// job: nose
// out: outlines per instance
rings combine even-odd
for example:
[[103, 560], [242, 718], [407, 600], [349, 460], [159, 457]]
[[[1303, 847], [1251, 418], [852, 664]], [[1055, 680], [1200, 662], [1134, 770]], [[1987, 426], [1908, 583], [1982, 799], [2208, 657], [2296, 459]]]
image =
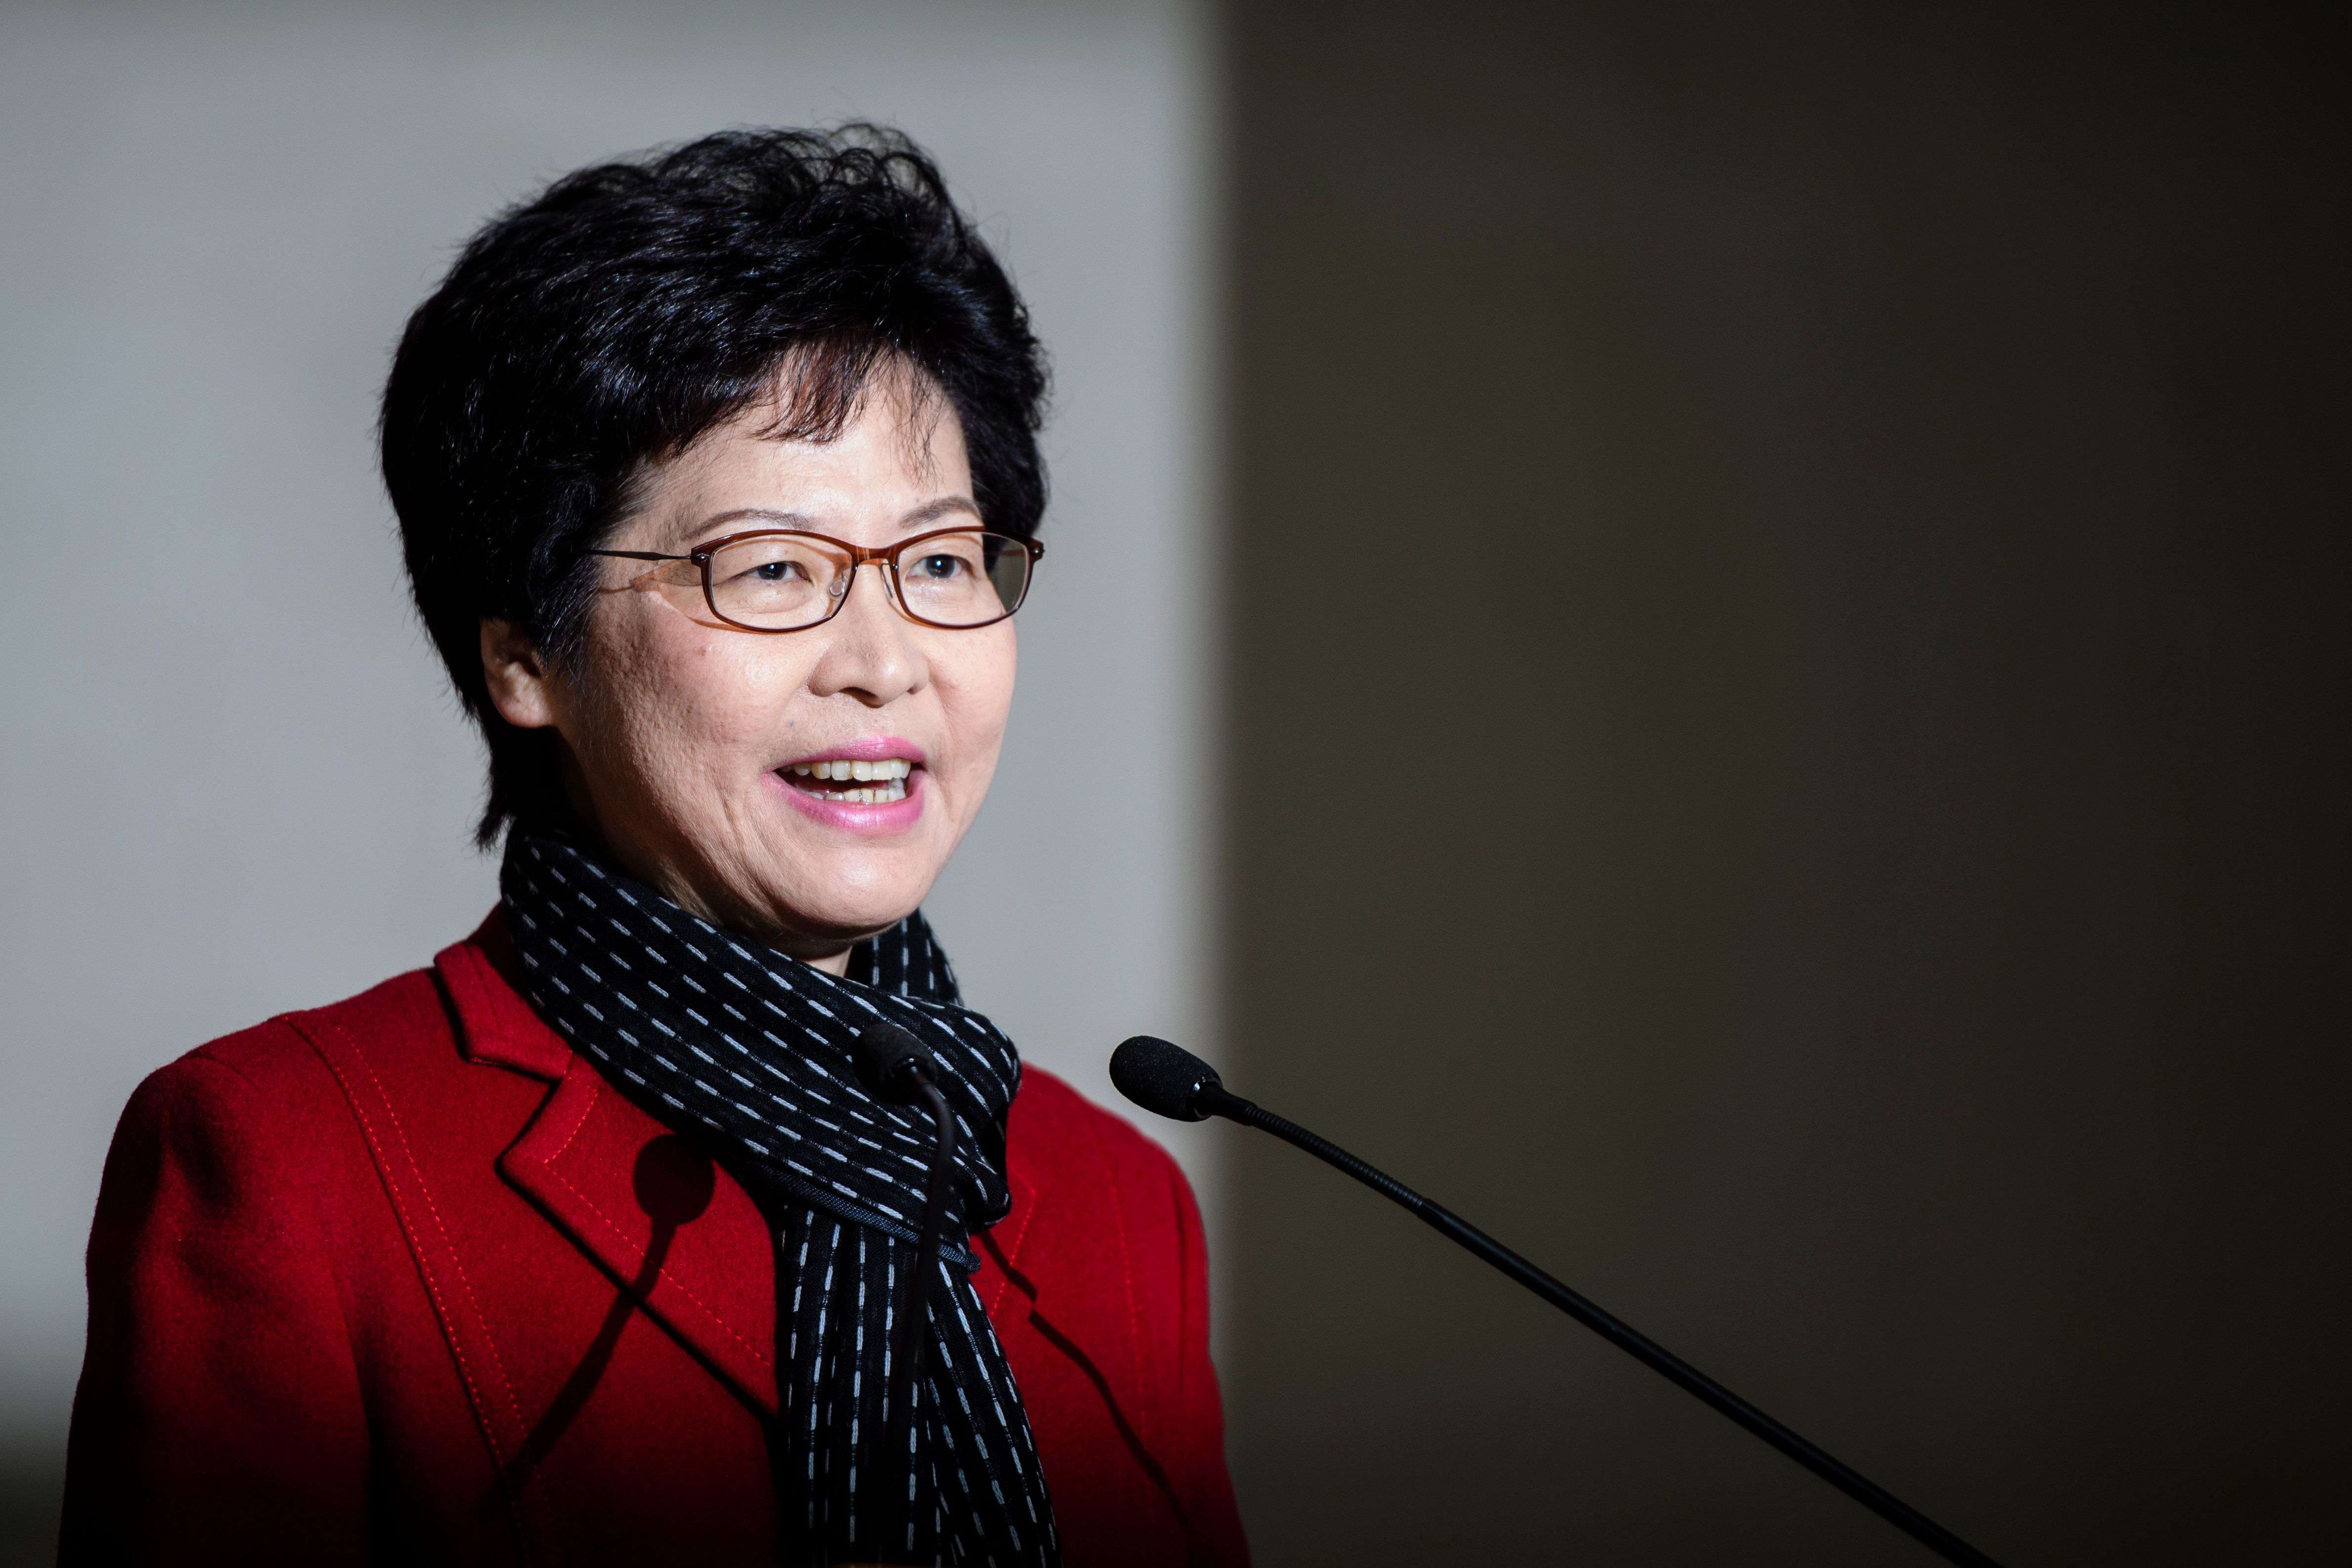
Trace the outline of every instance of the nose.
[[871, 708], [880, 708], [922, 688], [928, 678], [928, 665], [914, 624], [899, 613], [889, 595], [887, 569], [870, 562], [856, 570], [842, 608], [815, 632], [830, 639], [810, 677], [811, 689], [818, 696], [847, 695]]

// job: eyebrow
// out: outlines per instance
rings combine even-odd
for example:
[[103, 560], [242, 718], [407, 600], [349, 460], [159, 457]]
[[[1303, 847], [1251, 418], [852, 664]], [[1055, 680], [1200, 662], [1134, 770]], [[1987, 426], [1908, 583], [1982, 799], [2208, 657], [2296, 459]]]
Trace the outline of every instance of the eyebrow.
[[977, 521], [981, 515], [975, 501], [967, 497], [951, 495], [941, 497], [914, 510], [901, 518], [899, 524], [902, 531], [910, 531], [934, 521], [951, 512], [961, 511], [968, 512]]
[[[687, 534], [688, 542], [709, 537], [712, 531], [724, 526], [742, 522], [766, 523], [792, 531], [821, 532], [816, 520], [801, 513], [765, 508], [733, 509], [706, 518]], [[951, 495], [937, 498], [902, 515], [898, 525], [901, 531], [914, 531], [955, 511], [968, 513], [977, 521], [982, 516], [975, 501], [968, 497]]]

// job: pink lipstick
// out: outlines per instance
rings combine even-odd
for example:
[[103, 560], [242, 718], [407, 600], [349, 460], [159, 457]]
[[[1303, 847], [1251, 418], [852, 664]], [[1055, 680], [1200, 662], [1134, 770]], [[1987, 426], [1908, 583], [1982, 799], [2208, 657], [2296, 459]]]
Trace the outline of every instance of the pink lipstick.
[[815, 822], [861, 835], [885, 836], [910, 829], [922, 815], [925, 789], [925, 755], [920, 748], [896, 737], [867, 737], [796, 759], [772, 771], [790, 805]]

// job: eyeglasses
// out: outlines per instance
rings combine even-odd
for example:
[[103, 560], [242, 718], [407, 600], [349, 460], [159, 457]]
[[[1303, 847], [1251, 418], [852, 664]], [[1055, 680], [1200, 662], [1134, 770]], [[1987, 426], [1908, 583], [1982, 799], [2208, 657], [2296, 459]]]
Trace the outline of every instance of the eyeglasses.
[[902, 614], [920, 624], [950, 630], [981, 627], [1008, 618], [1022, 605], [1044, 543], [970, 528], [949, 528], [914, 536], [885, 548], [872, 549], [808, 531], [767, 530], [733, 534], [699, 545], [684, 554], [609, 550], [589, 551], [592, 555], [653, 562], [690, 563], [698, 568], [705, 599], [717, 619], [742, 630], [774, 633], [808, 629], [835, 616], [846, 602], [858, 567], [870, 563], [883, 569], [891, 597]]

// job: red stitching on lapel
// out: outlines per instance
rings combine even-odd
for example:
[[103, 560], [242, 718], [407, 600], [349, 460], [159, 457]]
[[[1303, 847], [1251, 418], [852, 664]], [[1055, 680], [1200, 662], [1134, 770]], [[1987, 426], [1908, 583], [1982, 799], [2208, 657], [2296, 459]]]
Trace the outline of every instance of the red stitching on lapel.
[[1120, 1250], [1122, 1281], [1127, 1300], [1130, 1336], [1131, 1386], [1139, 1405], [1136, 1426], [1139, 1439], [1150, 1446], [1146, 1426], [1149, 1412], [1141, 1407], [1151, 1404], [1143, 1379], [1139, 1313], [1137, 1306], [1133, 1265], [1117, 1170], [1098, 1129], [1094, 1131], [1097, 1152], [1105, 1170], [1118, 1230]]
[[493, 1370], [519, 1428], [527, 1428], [510, 1383], [506, 1374], [486, 1315], [482, 1310], [458, 1254], [411, 1148], [396, 1110], [363, 1052], [358, 1057], [382, 1102], [425, 1206], [438, 1234], [476, 1322], [482, 1334]]
[[555, 1163], [570, 1148], [585, 1124], [599, 1095], [603, 1092], [603, 1086], [597, 1076], [592, 1072], [586, 1083], [588, 1092], [580, 1112], [562, 1143], [541, 1163], [551, 1172]]
[[993, 1320], [1001, 1309], [1005, 1292], [1012, 1285], [1011, 1269], [1017, 1261], [1020, 1247], [1036, 1209], [1035, 1188], [1024, 1181], [1020, 1185], [1016, 1210], [1021, 1221], [1012, 1235], [1009, 1245], [1003, 1246], [999, 1262], [1000, 1279], [992, 1300], [984, 1305], [984, 1310]]
[[[755, 1343], [743, 1338], [728, 1321], [682, 1281], [663, 1267], [656, 1269], [656, 1278], [669, 1283], [682, 1294], [716, 1327], [742, 1347], [764, 1368], [771, 1367], [770, 1358], [761, 1352]], [[633, 1244], [630, 1233], [623, 1229], [599, 1208], [592, 1198], [555, 1170], [551, 1160], [548, 1169], [552, 1178], [576, 1197], [593, 1217], [625, 1247]]]
[[[634, 1244], [632, 1235], [606, 1215], [589, 1194], [575, 1185], [557, 1167], [557, 1162], [568, 1152], [589, 1120], [597, 1100], [606, 1087], [591, 1068], [585, 1086], [588, 1091], [580, 1114], [561, 1145], [540, 1163], [553, 1180], [574, 1196], [587, 1211], [625, 1249]], [[771, 1358], [761, 1352], [754, 1342], [744, 1338], [729, 1321], [665, 1266], [656, 1268], [656, 1279], [667, 1282], [697, 1308], [712, 1325], [746, 1350], [761, 1367], [772, 1371]]]
[[[335, 1057], [291, 1017], [287, 1022], [329, 1068], [361, 1126], [388, 1196], [406, 1238], [492, 1458], [494, 1471], [503, 1478], [507, 1462], [490, 1414], [477, 1381], [427, 1253], [385, 1158], [375, 1127]], [[426, 1204], [480, 1329], [503, 1392], [520, 1428], [522, 1424], [518, 1402], [498, 1361], [496, 1347], [431, 1197], [388, 1096], [354, 1037], [331, 1020], [319, 1019], [341, 1037], [367, 1076], [401, 1141], [401, 1151]], [[516, 1532], [518, 1552], [527, 1562], [532, 1555], [519, 1509], [520, 1500], [501, 1485], [508, 1497], [509, 1524]]]

